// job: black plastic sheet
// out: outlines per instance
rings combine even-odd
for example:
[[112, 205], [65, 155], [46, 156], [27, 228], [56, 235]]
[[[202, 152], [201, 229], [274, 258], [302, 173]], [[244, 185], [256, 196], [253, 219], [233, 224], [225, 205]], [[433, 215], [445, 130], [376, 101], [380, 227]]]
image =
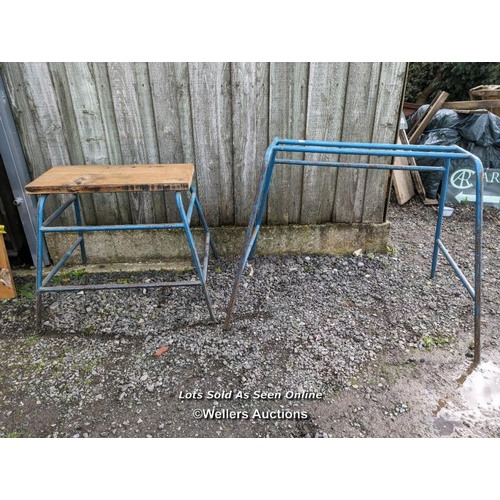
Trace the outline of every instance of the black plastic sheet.
[[[417, 144], [436, 145], [457, 145], [477, 156], [482, 162], [485, 169], [500, 169], [500, 118], [492, 113], [470, 114], [459, 113], [449, 109], [440, 109], [434, 116], [428, 125], [424, 133], [419, 137]], [[422, 181], [428, 198], [436, 198], [439, 192], [443, 174], [439, 172], [421, 172]], [[429, 105], [424, 105], [407, 118], [409, 131], [415, 124], [427, 111]], [[452, 161], [452, 172], [461, 168], [474, 168], [473, 162], [469, 159]], [[436, 159], [417, 159], [417, 165], [442, 165], [442, 160]]]

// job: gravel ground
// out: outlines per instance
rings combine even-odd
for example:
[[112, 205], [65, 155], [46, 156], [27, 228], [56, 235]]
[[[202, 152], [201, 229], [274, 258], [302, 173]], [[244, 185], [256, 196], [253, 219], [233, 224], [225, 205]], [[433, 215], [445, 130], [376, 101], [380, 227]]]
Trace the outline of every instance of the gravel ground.
[[[43, 335], [34, 334], [34, 274], [16, 273], [19, 299], [0, 302], [0, 436], [8, 437], [433, 437], [445, 436], [500, 437], [499, 401], [500, 359], [498, 348], [500, 258], [498, 247], [499, 221], [497, 209], [486, 209], [484, 236], [483, 363], [472, 371], [473, 303], [445, 260], [440, 256], [437, 279], [429, 280], [435, 212], [415, 199], [403, 207], [390, 205], [391, 241], [387, 254], [338, 257], [322, 256], [269, 257], [256, 259], [247, 271], [241, 286], [231, 331], [223, 332], [222, 324], [234, 277], [235, 261], [227, 260], [212, 261], [209, 268], [210, 290], [219, 324], [211, 323], [199, 288], [104, 291], [44, 295]], [[460, 205], [444, 224], [443, 241], [470, 280], [473, 276], [473, 208]], [[63, 283], [117, 281], [192, 279], [192, 272], [156, 271], [88, 274], [77, 270], [60, 275]], [[169, 350], [157, 358], [153, 354], [163, 345]]]

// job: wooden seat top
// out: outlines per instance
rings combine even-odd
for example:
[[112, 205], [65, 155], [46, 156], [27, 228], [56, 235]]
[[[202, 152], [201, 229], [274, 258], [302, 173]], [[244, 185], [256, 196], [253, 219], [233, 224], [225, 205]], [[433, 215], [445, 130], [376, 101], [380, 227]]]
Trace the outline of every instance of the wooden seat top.
[[147, 165], [110, 165], [57, 166], [48, 170], [25, 187], [26, 192], [32, 194], [92, 193], [105, 192], [152, 191], [186, 191], [191, 187], [194, 171], [194, 164], [149, 164]]

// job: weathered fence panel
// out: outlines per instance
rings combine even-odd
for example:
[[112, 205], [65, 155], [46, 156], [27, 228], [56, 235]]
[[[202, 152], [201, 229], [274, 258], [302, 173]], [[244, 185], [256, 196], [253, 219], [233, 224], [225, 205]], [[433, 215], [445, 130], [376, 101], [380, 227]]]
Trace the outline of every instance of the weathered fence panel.
[[228, 225], [234, 223], [233, 173], [232, 162], [231, 84], [231, 65], [227, 63], [190, 63], [189, 67], [190, 89], [195, 150], [195, 162], [200, 200], [209, 220], [212, 225]]
[[268, 145], [268, 113], [269, 105], [268, 101], [269, 69], [268, 65], [264, 63], [233, 63], [231, 75], [233, 116], [233, 161], [234, 183], [234, 199], [239, 201], [234, 204], [235, 225], [246, 225], [248, 221], [248, 215], [251, 211], [256, 187], [259, 181], [260, 169], [255, 167], [261, 164]]
[[[366, 63], [350, 63], [348, 76], [342, 133], [342, 141], [355, 142], [350, 139], [355, 136], [357, 142], [371, 142], [374, 123], [374, 114], [377, 98], [380, 68], [380, 64]], [[366, 169], [339, 169], [334, 206], [334, 221], [348, 223], [361, 222], [365, 191]], [[339, 161], [357, 161], [366, 163], [368, 159], [366, 156], [357, 157], [353, 156], [341, 156]]]
[[[355, 142], [394, 142], [396, 135], [407, 63], [333, 63], [279, 63], [79, 63], [2, 63], [0, 70], [4, 78], [31, 174], [35, 178], [53, 165], [86, 164], [168, 163], [193, 162], [196, 167], [196, 184], [209, 225], [247, 225], [266, 147], [274, 137]], [[270, 224], [341, 222], [383, 222], [388, 178], [387, 172], [307, 167], [282, 167], [277, 167], [270, 193], [266, 221]], [[121, 193], [85, 196], [82, 205], [86, 222], [92, 224], [174, 221], [178, 218], [171, 193]]]
[[[335, 141], [340, 141], [344, 121], [349, 117], [344, 117], [344, 107], [349, 63], [312, 63], [310, 68], [309, 89], [309, 102], [307, 120], [307, 139]], [[335, 200], [335, 192], [338, 174], [336, 168], [305, 167], [303, 182], [301, 223], [312, 224], [332, 221], [333, 204]], [[336, 157], [332, 156], [310, 155], [312, 160], [337, 161]]]
[[[270, 98], [268, 143], [276, 137], [282, 137], [305, 138], [307, 106], [309, 63], [281, 63], [271, 63], [270, 70]], [[303, 167], [284, 168], [278, 167], [274, 174], [273, 181], [269, 194], [267, 223], [273, 225], [295, 223], [300, 223], [300, 218], [302, 202], [302, 189]], [[295, 157], [302, 159], [303, 155], [295, 155]], [[284, 155], [284, 157], [292, 158], [292, 155]]]

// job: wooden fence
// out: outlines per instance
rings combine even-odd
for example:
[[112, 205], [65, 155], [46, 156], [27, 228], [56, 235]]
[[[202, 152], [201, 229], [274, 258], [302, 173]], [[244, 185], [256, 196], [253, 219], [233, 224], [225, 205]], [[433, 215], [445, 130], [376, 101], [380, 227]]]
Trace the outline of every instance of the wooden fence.
[[[1, 67], [31, 175], [36, 177], [54, 165], [90, 164], [172, 163], [193, 162], [196, 168], [196, 184], [209, 224], [214, 226], [247, 224], [266, 148], [273, 137], [361, 142], [391, 142], [395, 140], [407, 63], [34, 63], [11, 63], [2, 63]], [[273, 224], [340, 222], [383, 222], [388, 176], [387, 172], [346, 169], [321, 169], [313, 167], [282, 167], [278, 166], [271, 188], [266, 223]], [[177, 221], [172, 193], [86, 194], [81, 202], [87, 224]]]

